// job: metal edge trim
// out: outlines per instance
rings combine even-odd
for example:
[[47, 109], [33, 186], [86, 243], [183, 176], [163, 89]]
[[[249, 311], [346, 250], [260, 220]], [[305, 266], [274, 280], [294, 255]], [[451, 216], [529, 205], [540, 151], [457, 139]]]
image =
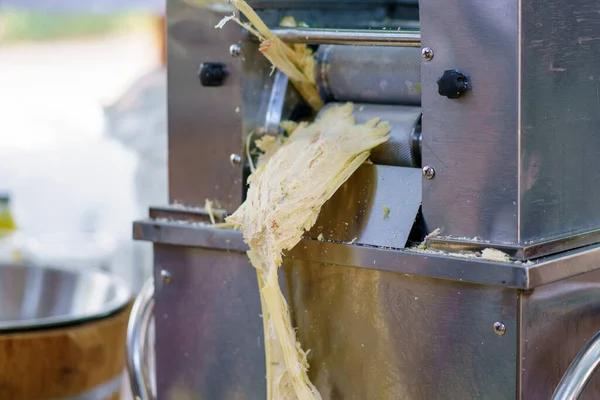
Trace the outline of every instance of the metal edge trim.
[[[9, 320], [0, 322], [0, 333], [5, 334], [19, 333], [42, 330], [53, 329], [64, 327], [75, 326], [104, 319], [115, 315], [125, 310], [132, 300], [134, 296], [127, 286], [124, 280], [119, 277], [110, 276], [110, 279], [114, 281], [118, 291], [116, 297], [109, 302], [105, 304], [104, 309], [94, 312], [84, 312], [77, 314], [40, 318], [32, 320]], [[33, 268], [39, 268], [50, 269], [59, 271], [74, 272], [66, 268], [27, 266]], [[107, 274], [101, 271], [85, 271], [80, 273], [97, 274], [108, 276]]]
[[182, 220], [162, 221], [149, 219], [134, 222], [133, 231], [133, 238], [136, 240], [149, 241], [155, 243], [208, 248], [223, 250], [228, 251], [245, 252], [249, 249], [244, 241], [241, 232], [227, 229], [214, 228], [208, 224]]
[[434, 238], [436, 237], [426, 239], [427, 247], [436, 250], [454, 252], [479, 252], [487, 248], [493, 248], [501, 251], [507, 254], [514, 259], [523, 260], [523, 256], [522, 247], [511, 245], [490, 243], [449, 238]]
[[592, 245], [600, 242], [600, 230], [592, 230], [572, 236], [558, 238], [540, 241], [536, 243], [529, 243], [523, 246], [461, 240], [452, 238], [433, 238], [427, 239], [427, 244], [430, 248], [447, 251], [471, 251], [475, 252], [492, 247], [502, 251], [514, 258], [523, 261], [547, 256]]
[[552, 283], [579, 275], [595, 271], [600, 269], [600, 264], [598, 260], [600, 257], [600, 244], [596, 244], [582, 249], [582, 248], [573, 249], [569, 251], [542, 259], [528, 266], [528, 280], [529, 284], [527, 288], [533, 288]]
[[[527, 268], [524, 264], [491, 262], [476, 258], [457, 257], [446, 254], [426, 253], [404, 250], [353, 245], [308, 239], [303, 239], [297, 246], [286, 254], [286, 258], [397, 273], [450, 280], [517, 288], [528, 288]], [[209, 248], [226, 251], [244, 252], [248, 250], [240, 232], [215, 228], [209, 226], [177, 221], [167, 222], [148, 220], [134, 222], [134, 238], [161, 244]]]

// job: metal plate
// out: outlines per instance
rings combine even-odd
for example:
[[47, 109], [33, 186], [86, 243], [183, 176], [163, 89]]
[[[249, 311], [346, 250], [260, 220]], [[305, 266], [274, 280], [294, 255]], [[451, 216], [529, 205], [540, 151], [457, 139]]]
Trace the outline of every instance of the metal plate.
[[[231, 153], [242, 154], [242, 122], [241, 59], [229, 56], [229, 46], [240, 41], [243, 35], [236, 24], [227, 24], [222, 30], [214, 27], [224, 15], [201, 7], [195, 7], [178, 0], [167, 3], [168, 87], [169, 166], [170, 201], [193, 205], [204, 205], [205, 199], [216, 200], [223, 209], [234, 210], [242, 202], [242, 167], [231, 165], [230, 158]], [[197, 73], [201, 62], [221, 62], [226, 64], [229, 74], [222, 87], [204, 87], [200, 85]]]
[[102, 272], [93, 270], [79, 270], [5, 264], [0, 266], [0, 332], [46, 328], [85, 322], [111, 315], [123, 309], [131, 300], [132, 295], [125, 282], [120, 279]]
[[[157, 380], [157, 399], [187, 398], [191, 399], [256, 400], [266, 396], [263, 333], [259, 295], [255, 270], [249, 263], [246, 254], [176, 246], [155, 245], [155, 305]], [[172, 277], [170, 284], [163, 282], [159, 273], [162, 269], [168, 270]]]
[[[293, 249], [287, 253], [290, 257], [302, 260], [393, 272], [410, 274], [419, 276], [503, 286], [524, 289], [530, 289], [562, 280], [599, 269], [600, 245], [589, 246], [525, 263], [512, 262], [502, 263], [485, 261], [475, 258], [465, 258], [442, 253], [424, 253], [367, 246], [363, 246], [304, 239]], [[245, 252], [247, 248], [239, 231], [223, 230], [184, 221], [148, 221], [136, 221], [134, 228], [134, 237], [139, 240], [151, 241], [157, 243], [219, 249], [238, 252]]]
[[[566, 370], [577, 354], [597, 332], [600, 325], [600, 315], [598, 311], [600, 304], [600, 272], [596, 271], [567, 280], [544, 286], [523, 294], [521, 305], [522, 320], [521, 329], [522, 338], [520, 346], [521, 360], [520, 368], [522, 385], [520, 393], [522, 399], [549, 399]], [[589, 384], [582, 399], [600, 399], [600, 376], [596, 376]]]
[[[285, 268], [294, 323], [298, 328], [298, 337], [304, 348], [309, 349], [310, 377], [326, 400], [375, 399], [379, 400], [454, 399], [513, 399], [517, 389], [515, 367], [517, 360], [517, 296], [514, 290], [416, 277], [393, 273], [287, 260]], [[506, 327], [506, 335], [501, 337], [494, 335], [493, 324], [502, 320]]]
[[[362, 165], [323, 207], [315, 225], [306, 236], [316, 238], [322, 233], [325, 240], [348, 242], [386, 247], [404, 248], [421, 203], [421, 170], [412, 168]], [[386, 217], [386, 207], [389, 211]]]
[[600, 158], [597, 150], [600, 145], [600, 21], [597, 16], [600, 9], [598, 1], [580, 0], [565, 1], [530, 0], [522, 9], [521, 66], [521, 103], [522, 107], [520, 187], [521, 214], [520, 231], [522, 242], [537, 242], [544, 239], [579, 233], [600, 227], [600, 187], [597, 183], [600, 179]]
[[[491, 2], [487, 0], [463, 0], [448, 2], [433, 0], [420, 0], [422, 46], [433, 48], [434, 56], [431, 61], [422, 63], [422, 163], [436, 168], [435, 178], [423, 182], [423, 213], [428, 227], [432, 230], [440, 227], [442, 235], [481, 239], [501, 243], [517, 243], [518, 191], [518, 98], [519, 92], [518, 69], [519, 1]], [[447, 69], [459, 69], [471, 76], [472, 89], [463, 99], [451, 100], [438, 94], [437, 80]]]

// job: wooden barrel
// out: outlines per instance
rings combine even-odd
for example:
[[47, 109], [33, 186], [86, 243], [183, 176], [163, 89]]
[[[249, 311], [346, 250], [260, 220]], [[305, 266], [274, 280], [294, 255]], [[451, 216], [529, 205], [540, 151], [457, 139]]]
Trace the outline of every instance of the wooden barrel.
[[[0, 400], [119, 400], [126, 366], [126, 342], [127, 326], [132, 303], [130, 298], [129, 303], [125, 303], [116, 309], [107, 311], [104, 315], [66, 321], [54, 325], [20, 327], [14, 330], [7, 329], [5, 325], [0, 332]], [[5, 279], [1, 274], [0, 279]]]
[[125, 362], [126, 332], [130, 306], [116, 314], [102, 319], [77, 325], [22, 333], [12, 333], [0, 335], [0, 399], [11, 400], [106, 399], [115, 400], [120, 399]]

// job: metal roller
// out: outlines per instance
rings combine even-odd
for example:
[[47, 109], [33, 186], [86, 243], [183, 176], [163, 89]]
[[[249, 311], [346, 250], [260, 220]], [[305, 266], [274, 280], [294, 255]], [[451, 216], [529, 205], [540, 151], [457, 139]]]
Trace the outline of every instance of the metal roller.
[[365, 103], [408, 105], [421, 106], [421, 49], [412, 47], [345, 46], [341, 45], [321, 45], [316, 54], [317, 62], [316, 71], [319, 90], [325, 101], [353, 101]]
[[[421, 108], [412, 106], [399, 106], [364, 104], [354, 104], [354, 114], [357, 123], [364, 123], [374, 118], [379, 118], [383, 121], [387, 121], [390, 126], [390, 136], [388, 141], [374, 149], [371, 153], [371, 161], [376, 164], [383, 165], [410, 167], [421, 167]], [[320, 111], [319, 116], [328, 109], [342, 103], [329, 103]]]

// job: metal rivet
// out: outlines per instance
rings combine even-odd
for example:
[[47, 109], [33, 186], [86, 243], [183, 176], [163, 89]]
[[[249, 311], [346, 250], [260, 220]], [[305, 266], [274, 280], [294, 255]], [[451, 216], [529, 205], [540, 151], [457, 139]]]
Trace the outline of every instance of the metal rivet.
[[172, 281], [172, 277], [170, 272], [166, 270], [161, 270], [160, 274], [163, 281], [163, 282], [168, 284], [169, 283]]
[[435, 175], [435, 170], [433, 167], [429, 166], [425, 166], [422, 170], [423, 172], [423, 176], [427, 179], [432, 179]]
[[506, 332], [506, 328], [504, 324], [501, 322], [495, 322], [493, 327], [495, 334], [499, 336], [503, 336]]
[[240, 46], [236, 44], [232, 44], [229, 48], [229, 52], [232, 57], [237, 57], [241, 55], [241, 48]]
[[433, 59], [434, 55], [434, 53], [432, 49], [428, 47], [426, 47], [422, 49], [422, 56], [425, 61], [429, 61]]
[[230, 155], [230, 161], [233, 166], [238, 166], [241, 164], [242, 160], [241, 156], [235, 153]]

